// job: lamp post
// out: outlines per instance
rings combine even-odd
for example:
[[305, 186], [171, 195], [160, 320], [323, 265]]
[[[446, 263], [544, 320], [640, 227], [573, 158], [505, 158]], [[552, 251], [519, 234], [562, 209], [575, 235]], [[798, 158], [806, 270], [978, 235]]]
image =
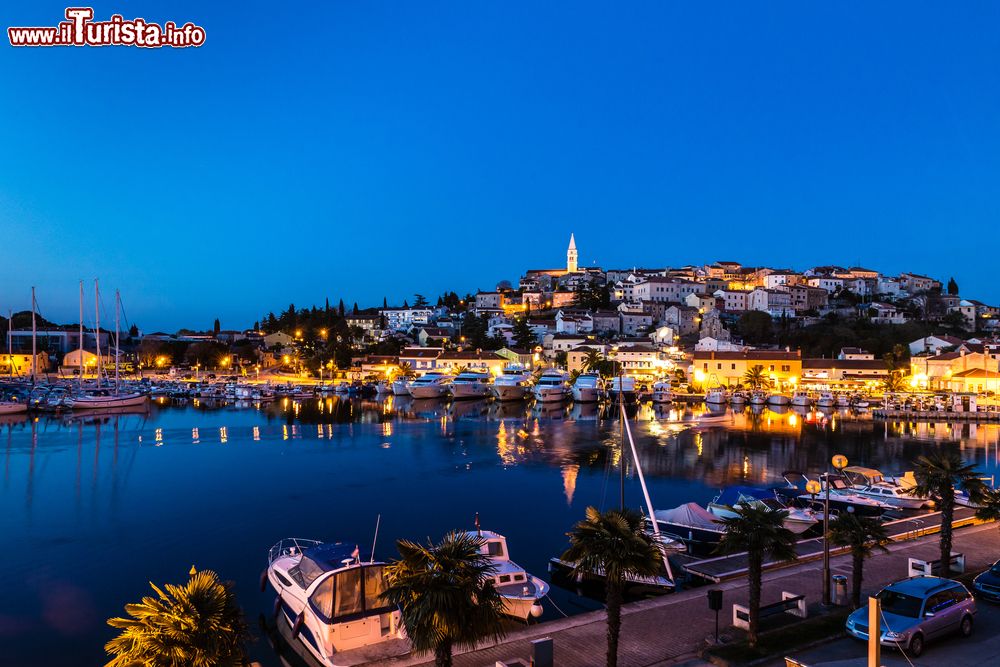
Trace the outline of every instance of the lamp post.
[[[824, 524], [823, 553], [823, 597], [822, 602], [824, 606], [831, 606], [831, 598], [830, 561], [829, 536], [829, 511], [830, 487], [829, 470], [827, 471], [825, 482]], [[848, 464], [848, 460], [845, 456], [838, 454], [833, 456], [831, 462], [834, 468], [839, 472], [845, 468]], [[809, 489], [807, 484], [807, 491], [813, 494]], [[809, 485], [816, 484], [813, 480]]]

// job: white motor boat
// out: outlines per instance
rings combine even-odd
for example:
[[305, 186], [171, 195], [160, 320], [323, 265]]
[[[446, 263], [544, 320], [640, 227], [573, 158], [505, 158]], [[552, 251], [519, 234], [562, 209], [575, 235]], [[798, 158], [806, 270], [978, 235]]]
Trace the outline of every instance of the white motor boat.
[[711, 389], [706, 393], [705, 402], [710, 405], [718, 406], [727, 404], [729, 399], [729, 393], [724, 387], [717, 387], [712, 389]]
[[401, 378], [391, 382], [391, 391], [394, 396], [409, 396], [410, 394], [408, 387], [409, 381], [405, 378]]
[[0, 415], [6, 415], [26, 413], [28, 408], [27, 404], [16, 401], [0, 401]]
[[791, 402], [791, 398], [785, 394], [779, 393], [769, 393], [766, 399], [766, 403], [769, 405], [778, 406], [788, 406]]
[[823, 515], [818, 516], [814, 510], [791, 507], [780, 501], [773, 490], [744, 486], [732, 486], [726, 488], [708, 504], [707, 510], [718, 518], [734, 518], [738, 515], [735, 510], [744, 506], [754, 506], [787, 512], [784, 522], [784, 527], [799, 535], [816, 525]]
[[851, 402], [849, 396], [841, 393], [836, 395], [835, 400], [835, 407], [842, 408], [846, 408], [850, 407]]
[[674, 398], [670, 382], [666, 381], [659, 381], [653, 384], [652, 398], [652, 402], [656, 404], [665, 404], [672, 403]]
[[341, 667], [391, 659], [408, 651], [410, 647], [402, 625], [400, 611], [380, 597], [387, 586], [384, 572], [385, 564], [373, 561], [360, 562], [358, 545], [351, 543], [327, 543], [290, 537], [270, 548], [266, 578], [277, 593], [275, 610], [291, 627], [291, 638], [324, 667]]
[[531, 616], [537, 618], [544, 612], [540, 601], [548, 592], [550, 588], [548, 583], [535, 576], [529, 574], [520, 566], [510, 560], [506, 539], [503, 535], [491, 531], [478, 530], [466, 532], [467, 536], [482, 539], [480, 553], [489, 557], [496, 568], [494, 575], [494, 583], [504, 602], [504, 614], [525, 621]]
[[603, 393], [602, 385], [600, 375], [596, 373], [582, 373], [577, 377], [572, 386], [572, 392], [573, 400], [578, 403], [594, 403], [601, 400]]
[[491, 395], [490, 376], [489, 372], [475, 371], [464, 371], [455, 376], [448, 387], [453, 398], [457, 400], [472, 399], [479, 399], [487, 397]]
[[563, 371], [555, 368], [551, 368], [546, 370], [538, 379], [533, 390], [533, 393], [536, 400], [542, 403], [548, 403], [564, 401], [570, 392], [567, 374]]
[[64, 401], [65, 405], [75, 410], [86, 409], [100, 409], [143, 406], [148, 402], [148, 396], [136, 393], [119, 394], [110, 389], [95, 389], [82, 394], [70, 397]]
[[835, 406], [835, 399], [832, 393], [828, 392], [821, 392], [818, 397], [816, 401], [817, 407], [822, 408], [830, 408]]
[[384, 381], [380, 381], [375, 384], [376, 395], [380, 396], [384, 396], [394, 393], [390, 382]]
[[637, 399], [637, 395], [635, 378], [628, 376], [614, 376], [611, 380], [611, 385], [609, 391], [609, 397], [614, 404], [620, 401], [627, 404], [635, 403]]
[[750, 393], [749, 400], [750, 405], [761, 406], [765, 405], [767, 402], [768, 396], [766, 393], [759, 390], [755, 390]]
[[739, 405], [743, 405], [747, 402], [747, 398], [746, 394], [742, 391], [736, 391], [731, 394], [729, 401], [733, 406]]
[[496, 377], [493, 383], [492, 391], [499, 401], [514, 401], [524, 399], [530, 388], [531, 374], [522, 366], [518, 364], [510, 364], [505, 367], [500, 375]]
[[409, 394], [415, 399], [428, 398], [440, 398], [446, 395], [448, 391], [448, 386], [453, 376], [443, 373], [435, 371], [431, 371], [412, 380], [408, 385]]
[[791, 398], [791, 405], [801, 407], [811, 407], [812, 403], [812, 399], [808, 392], [804, 391], [795, 391]]
[[855, 493], [877, 500], [902, 509], [920, 509], [932, 503], [929, 499], [911, 494], [909, 490], [917, 484], [913, 472], [907, 472], [900, 478], [886, 477], [876, 469], [859, 466], [849, 466], [842, 471], [843, 476], [852, 486]]

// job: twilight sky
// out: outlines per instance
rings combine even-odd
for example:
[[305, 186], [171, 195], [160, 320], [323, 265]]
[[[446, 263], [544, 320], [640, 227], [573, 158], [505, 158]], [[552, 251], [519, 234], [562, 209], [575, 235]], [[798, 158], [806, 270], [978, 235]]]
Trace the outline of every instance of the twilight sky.
[[[343, 298], [363, 305], [490, 287], [529, 268], [563, 265], [568, 234], [575, 231], [581, 264], [609, 267], [679, 265], [724, 259], [805, 269], [818, 263], [861, 264], [888, 272], [907, 270], [958, 280], [964, 296], [1000, 302], [996, 277], [1000, 181], [1000, 4], [985, 2], [945, 3], [661, 2], [212, 2], [92, 2], [98, 20], [117, 12], [159, 23], [191, 21], [206, 28], [208, 42], [199, 49], [74, 48], [16, 49], [0, 43], [0, 311], [27, 309], [30, 285], [38, 286], [41, 311], [52, 320], [76, 321], [78, 279], [98, 276], [107, 295], [119, 286], [130, 318], [145, 330], [209, 327], [217, 315], [227, 329], [248, 326], [264, 312]], [[56, 25], [67, 5], [49, 0], [6, 0], [2, 27]]]

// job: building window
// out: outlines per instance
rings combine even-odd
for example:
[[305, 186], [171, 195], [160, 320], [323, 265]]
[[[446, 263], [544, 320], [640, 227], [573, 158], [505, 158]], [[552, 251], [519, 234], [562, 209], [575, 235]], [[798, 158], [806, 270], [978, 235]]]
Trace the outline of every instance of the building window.
[[775, 370], [775, 366], [773, 364], [769, 366], [769, 370], [773, 372]]
[[790, 370], [790, 366], [788, 365], [782, 365], [782, 372], [789, 372]]

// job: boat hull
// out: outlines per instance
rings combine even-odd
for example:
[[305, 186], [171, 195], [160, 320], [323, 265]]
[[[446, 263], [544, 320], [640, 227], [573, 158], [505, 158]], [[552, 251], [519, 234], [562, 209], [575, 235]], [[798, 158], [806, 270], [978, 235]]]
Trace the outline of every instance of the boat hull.
[[544, 403], [554, 403], [566, 401], [566, 391], [561, 388], [552, 388], [536, 387], [534, 391], [534, 395], [537, 401]]
[[600, 389], [593, 387], [578, 387], [574, 386], [572, 389], [573, 400], [579, 403], [597, 403], [600, 399]]
[[523, 400], [527, 393], [527, 387], [520, 385], [494, 385], [493, 392], [496, 398], [500, 401], [514, 401]]
[[0, 415], [9, 415], [26, 413], [28, 408], [26, 404], [11, 402], [0, 403]]
[[102, 397], [84, 397], [72, 399], [71, 409], [78, 410], [109, 409], [118, 408], [144, 406], [148, 401], [148, 397], [143, 395], [130, 395], [132, 396]]
[[441, 398], [445, 396], [447, 392], [447, 387], [443, 385], [419, 386], [415, 386], [411, 385], [409, 388], [409, 395], [416, 399], [425, 399], [430, 398], [432, 399]]

